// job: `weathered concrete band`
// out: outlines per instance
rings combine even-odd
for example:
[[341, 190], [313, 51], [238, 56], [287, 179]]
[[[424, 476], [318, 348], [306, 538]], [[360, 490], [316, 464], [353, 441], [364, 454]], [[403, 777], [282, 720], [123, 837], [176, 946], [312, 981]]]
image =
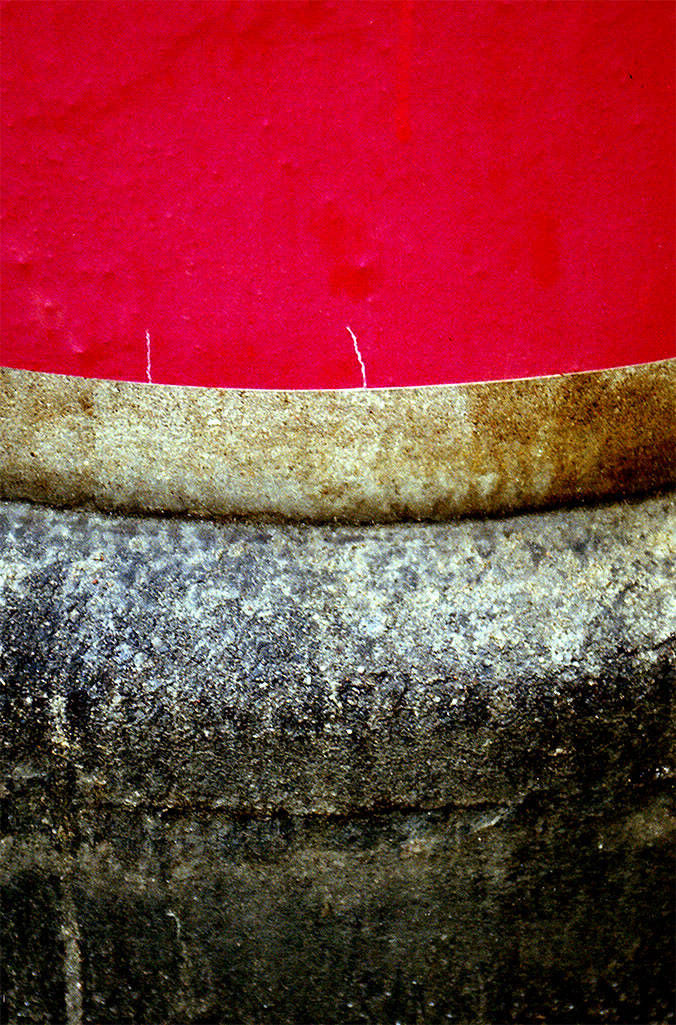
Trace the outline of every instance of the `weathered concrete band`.
[[669, 1021], [673, 1010], [673, 687], [676, 656], [676, 503], [667, 495], [636, 502], [485, 520], [372, 526], [230, 523], [118, 517], [8, 503], [0, 511], [0, 694], [2, 698], [0, 879], [7, 1021], [54, 1025], [230, 1023], [277, 1025], [474, 1022]]
[[74, 759], [99, 797], [168, 808], [207, 802], [223, 810], [336, 814], [383, 807], [434, 807], [520, 801], [531, 786], [544, 787], [595, 754], [578, 750], [583, 720], [593, 732], [592, 712], [608, 724], [619, 709], [654, 707], [656, 680], [675, 653], [676, 597], [673, 586], [676, 522], [673, 500], [663, 497], [632, 504], [485, 521], [365, 527], [226, 523], [120, 518], [9, 504], [2, 512], [2, 679], [9, 688], [3, 744], [8, 767], [56, 756]]
[[676, 359], [641, 366], [570, 375], [476, 384], [397, 389], [329, 391], [236, 391], [104, 381], [0, 369], [0, 496], [68, 506], [91, 505], [103, 509], [311, 520], [386, 521], [500, 513], [655, 490], [676, 481]]

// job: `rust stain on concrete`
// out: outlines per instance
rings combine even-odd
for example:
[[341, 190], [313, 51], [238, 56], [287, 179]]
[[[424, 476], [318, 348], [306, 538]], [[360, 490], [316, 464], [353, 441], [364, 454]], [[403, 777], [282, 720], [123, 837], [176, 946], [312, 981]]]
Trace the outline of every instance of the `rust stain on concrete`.
[[287, 391], [225, 390], [96, 380], [0, 368], [0, 497], [68, 506], [215, 516], [256, 516], [303, 520], [392, 521], [403, 519], [442, 519], [471, 514], [495, 514], [649, 491], [676, 483], [676, 359], [640, 366], [569, 375], [475, 384], [344, 391]]

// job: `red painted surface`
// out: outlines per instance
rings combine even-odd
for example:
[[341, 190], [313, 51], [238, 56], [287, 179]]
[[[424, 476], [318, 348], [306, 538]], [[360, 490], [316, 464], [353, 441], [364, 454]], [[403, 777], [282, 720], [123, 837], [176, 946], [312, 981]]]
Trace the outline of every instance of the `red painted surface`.
[[238, 387], [344, 387], [363, 383], [348, 325], [356, 336], [369, 386], [406, 385], [535, 375], [641, 362], [674, 355], [674, 37], [674, 4], [661, 2], [387, 3], [10, 2], [3, 7], [2, 132], [2, 364], [32, 369], [125, 379], [146, 380], [149, 337], [152, 381]]

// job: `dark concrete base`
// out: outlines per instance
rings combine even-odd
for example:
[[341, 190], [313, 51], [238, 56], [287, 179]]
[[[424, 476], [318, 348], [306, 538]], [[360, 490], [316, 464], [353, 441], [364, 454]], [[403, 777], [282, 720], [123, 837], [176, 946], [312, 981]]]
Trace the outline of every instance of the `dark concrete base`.
[[663, 497], [630, 504], [490, 521], [374, 527], [283, 526], [116, 518], [8, 504], [2, 513], [2, 843], [2, 1012], [8, 1023], [224, 1023], [667, 1022], [673, 1020], [673, 819], [670, 814], [676, 614], [673, 580], [674, 505]]

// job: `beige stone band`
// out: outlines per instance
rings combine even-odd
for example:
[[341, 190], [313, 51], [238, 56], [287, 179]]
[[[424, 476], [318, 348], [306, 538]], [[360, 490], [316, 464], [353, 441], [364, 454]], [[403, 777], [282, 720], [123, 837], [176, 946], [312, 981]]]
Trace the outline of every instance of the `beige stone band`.
[[316, 520], [383, 521], [491, 514], [650, 491], [676, 481], [676, 359], [638, 366], [587, 373], [487, 383], [385, 389], [325, 391], [232, 390], [104, 381], [7, 369], [0, 369], [0, 496], [66, 506], [89, 505], [104, 509]]

